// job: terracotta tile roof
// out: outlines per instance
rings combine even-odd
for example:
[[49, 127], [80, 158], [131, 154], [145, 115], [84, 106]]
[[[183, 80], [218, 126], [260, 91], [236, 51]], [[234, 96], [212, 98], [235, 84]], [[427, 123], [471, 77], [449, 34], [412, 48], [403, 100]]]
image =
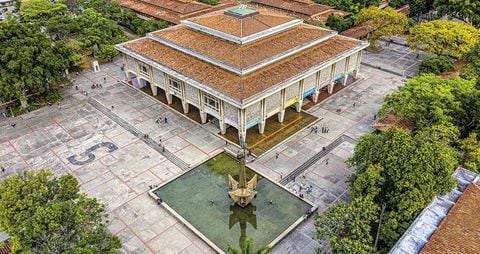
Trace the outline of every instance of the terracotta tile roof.
[[480, 253], [480, 187], [474, 183], [470, 183], [467, 187], [456, 203], [443, 220], [436, 231], [423, 248], [420, 253], [425, 254], [457, 253], [466, 254], [476, 254]]
[[384, 132], [391, 128], [401, 129], [410, 131], [414, 129], [415, 128], [415, 124], [413, 122], [403, 118], [397, 116], [392, 113], [388, 113], [383, 119], [381, 119], [372, 125], [372, 127], [379, 131]]
[[8, 242], [4, 242], [2, 247], [0, 247], [0, 254], [10, 254], [11, 252], [11, 247], [9, 243]]
[[245, 45], [234, 44], [218, 38], [201, 33], [182, 25], [176, 26], [171, 28], [158, 31], [153, 34], [158, 36], [168, 41], [208, 56], [222, 62], [241, 69], [262, 61], [290, 49], [323, 37], [331, 33], [329, 30], [320, 29], [302, 24], [284, 32], [280, 33], [259, 41]]
[[354, 38], [360, 38], [366, 36], [370, 31], [368, 27], [364, 25], [361, 24], [344, 31], [340, 33], [342, 35]]
[[194, 1], [190, 0], [120, 0], [120, 5], [123, 7], [128, 8], [140, 13], [162, 20], [177, 24], [180, 23], [180, 20], [200, 15], [236, 5], [235, 0], [221, 0], [219, 4], [215, 6], [212, 6]]
[[226, 33], [238, 37], [245, 37], [265, 30], [277, 26], [294, 20], [294, 18], [262, 11], [258, 14], [253, 16], [240, 19], [223, 14], [223, 11], [219, 11], [202, 16], [189, 19], [188, 21]]
[[[360, 24], [351, 28], [340, 33], [342, 35], [354, 38], [361, 38], [365, 36], [370, 32], [370, 28], [363, 23], [361, 24]], [[396, 9], [397, 12], [406, 14], [407, 15], [408, 15], [410, 8], [408, 4]]]
[[140, 0], [145, 3], [146, 3], [163, 8], [168, 10], [182, 14], [185, 14], [201, 10], [210, 8], [210, 6], [206, 4], [200, 3], [196, 1], [188, 1], [168, 0]]
[[179, 73], [216, 89], [230, 96], [239, 100], [243, 100], [290, 78], [335, 56], [360, 45], [360, 41], [356, 41], [340, 36], [335, 36], [323, 42], [261, 69], [245, 76], [240, 76], [216, 66], [200, 60], [148, 38], [144, 38], [123, 44], [123, 47], [133, 51]]
[[306, 15], [311, 16], [317, 15], [327, 10], [332, 9], [332, 7], [325, 5], [317, 4], [312, 1], [302, 0], [304, 1], [294, 0], [254, 0], [251, 2], [263, 5], [277, 8]]

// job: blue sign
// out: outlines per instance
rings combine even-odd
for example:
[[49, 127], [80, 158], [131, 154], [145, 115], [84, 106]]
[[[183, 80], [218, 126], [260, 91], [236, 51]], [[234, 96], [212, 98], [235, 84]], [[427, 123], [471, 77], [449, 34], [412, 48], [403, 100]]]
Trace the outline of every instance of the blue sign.
[[254, 119], [256, 120], [253, 120], [247, 124], [246, 129], [248, 129], [252, 127], [253, 127], [258, 124], [259, 120], [258, 119]]
[[313, 88], [304, 93], [303, 98], [304, 98], [314, 93], [315, 92], [315, 88]]

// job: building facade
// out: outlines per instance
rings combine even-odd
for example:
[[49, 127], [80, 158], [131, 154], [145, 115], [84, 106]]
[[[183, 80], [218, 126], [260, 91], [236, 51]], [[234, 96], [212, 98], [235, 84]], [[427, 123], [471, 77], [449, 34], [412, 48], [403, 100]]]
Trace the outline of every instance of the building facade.
[[229, 126], [237, 129], [241, 145], [245, 141], [247, 129], [257, 126], [259, 134], [265, 131], [266, 119], [277, 116], [279, 122], [283, 122], [286, 108], [294, 106], [298, 113], [307, 97], [316, 102], [319, 93], [323, 91], [332, 93], [334, 85], [345, 85], [348, 79], [357, 78], [360, 68], [362, 50], [367, 47], [368, 43], [339, 35], [333, 31], [305, 24], [300, 20], [289, 17], [263, 12], [247, 7], [237, 7], [232, 9], [182, 21], [182, 24], [152, 33], [143, 38], [117, 45], [117, 49], [123, 54], [126, 75], [131, 83], [137, 87], [150, 86], [153, 94], [164, 93], [169, 104], [174, 96], [180, 99], [185, 113], [192, 107], [198, 108], [203, 124], [210, 118], [218, 122], [220, 132], [224, 134]]

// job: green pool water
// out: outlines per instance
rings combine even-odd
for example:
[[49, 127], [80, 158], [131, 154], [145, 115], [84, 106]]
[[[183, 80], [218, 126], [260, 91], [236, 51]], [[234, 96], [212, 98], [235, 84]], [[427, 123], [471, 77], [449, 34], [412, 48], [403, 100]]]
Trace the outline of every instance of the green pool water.
[[[258, 195], [249, 206], [242, 208], [234, 205], [227, 195], [228, 187], [227, 177], [229, 173], [238, 180], [239, 163], [233, 158], [226, 154], [222, 153], [156, 190], [155, 194], [210, 240], [227, 253], [228, 245], [239, 249], [243, 248], [243, 242], [248, 238], [253, 237], [255, 250], [271, 242], [304, 214], [306, 210], [312, 206], [265, 178], [259, 177], [257, 188]], [[253, 171], [247, 168], [247, 180], [252, 177]]]

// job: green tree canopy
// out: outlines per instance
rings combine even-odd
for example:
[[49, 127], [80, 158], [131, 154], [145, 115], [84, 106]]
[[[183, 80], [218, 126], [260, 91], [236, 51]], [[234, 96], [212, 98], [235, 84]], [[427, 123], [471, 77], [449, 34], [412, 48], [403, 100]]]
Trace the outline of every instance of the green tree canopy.
[[435, 0], [434, 5], [437, 11], [440, 16], [448, 15], [459, 19], [478, 27], [480, 26], [480, 2], [477, 0], [466, 1], [460, 0]]
[[81, 43], [87, 54], [96, 54], [100, 49], [103, 45], [113, 45], [122, 42], [126, 40], [126, 38], [121, 27], [119, 26], [113, 21], [104, 17], [99, 13], [92, 9], [85, 9], [75, 20], [81, 29], [80, 33], [76, 36]]
[[98, 203], [96, 199], [89, 198], [84, 194], [80, 194], [77, 180], [72, 175], [64, 175], [56, 178], [50, 171], [42, 170], [38, 171], [27, 171], [21, 176], [13, 176], [3, 180], [0, 184], [0, 229], [11, 236], [13, 252], [32, 253], [113, 253], [121, 246], [118, 238], [107, 232], [105, 224], [103, 220], [104, 206]]
[[47, 0], [25, 0], [21, 2], [20, 9], [20, 13], [25, 20], [30, 21], [45, 21], [53, 17], [63, 15], [67, 12], [68, 9], [67, 6], [61, 3], [51, 2]]
[[380, 211], [378, 205], [374, 203], [371, 199], [354, 199], [351, 204], [342, 202], [331, 207], [322, 214], [316, 218], [315, 223], [318, 238], [323, 241], [327, 241], [330, 249], [335, 253], [346, 253], [367, 254], [373, 251], [372, 225], [378, 223], [378, 218]]
[[380, 240], [382, 247], [387, 249], [392, 246], [408, 227], [418, 214], [432, 199], [437, 194], [443, 194], [451, 190], [456, 185], [451, 176], [457, 164], [456, 151], [443, 142], [428, 134], [420, 135], [392, 128], [383, 134], [367, 134], [361, 138], [355, 149], [354, 155], [348, 160], [348, 164], [356, 168], [356, 173], [350, 177], [351, 194], [353, 199], [372, 198], [377, 205], [385, 203], [386, 207], [384, 222], [381, 229]]
[[61, 44], [54, 44], [46, 34], [41, 32], [39, 27], [33, 24], [27, 23], [19, 23], [17, 20], [12, 18], [4, 22], [0, 23], [0, 100], [7, 101], [13, 99], [26, 100], [26, 93], [41, 93], [50, 89], [53, 83], [64, 81], [64, 71], [68, 68], [70, 55], [68, 50]]
[[423, 22], [418, 24], [410, 29], [410, 33], [407, 39], [409, 47], [415, 50], [422, 50], [429, 54], [433, 54], [449, 56], [460, 58], [471, 51], [476, 43], [480, 35], [480, 31], [471, 25], [463, 23], [444, 20], [437, 20], [429, 22]]
[[404, 87], [400, 87], [398, 91], [387, 96], [383, 105], [379, 112], [379, 116], [384, 116], [387, 112], [391, 112], [398, 116], [403, 117], [412, 121], [416, 124], [417, 128], [422, 128], [442, 124], [446, 124], [450, 123], [459, 127], [462, 132], [468, 132], [469, 129], [475, 128], [478, 122], [476, 113], [472, 106], [478, 104], [477, 100], [474, 96], [478, 96], [478, 92], [473, 81], [464, 80], [459, 78], [455, 79], [441, 79], [440, 77], [429, 74], [410, 79]]
[[406, 28], [407, 24], [407, 17], [402, 13], [397, 12], [393, 8], [389, 7], [384, 9], [380, 9], [372, 5], [371, 7], [363, 9], [360, 11], [357, 22], [358, 23], [365, 25], [370, 32], [368, 38], [367, 38], [374, 48], [381, 37], [385, 36], [389, 37], [394, 35], [403, 34]]

